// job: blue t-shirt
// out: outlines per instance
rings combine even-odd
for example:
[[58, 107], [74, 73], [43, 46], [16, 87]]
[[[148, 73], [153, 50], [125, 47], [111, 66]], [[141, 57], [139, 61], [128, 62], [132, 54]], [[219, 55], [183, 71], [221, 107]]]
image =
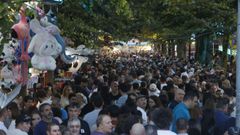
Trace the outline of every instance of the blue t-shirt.
[[172, 131], [176, 132], [177, 131], [176, 128], [176, 121], [181, 118], [183, 118], [188, 121], [191, 117], [190, 116], [189, 110], [188, 109], [186, 105], [182, 102], [178, 104], [173, 110], [173, 116], [172, 127]]

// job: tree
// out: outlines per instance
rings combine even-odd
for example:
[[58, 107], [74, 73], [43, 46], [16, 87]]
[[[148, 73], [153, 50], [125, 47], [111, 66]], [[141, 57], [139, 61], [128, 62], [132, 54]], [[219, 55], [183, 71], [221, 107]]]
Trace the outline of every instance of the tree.
[[0, 13], [1, 11], [0, 18], [0, 30], [3, 34], [4, 38], [4, 41], [5, 43], [11, 30], [11, 26], [16, 22], [16, 18], [18, 11], [19, 10], [21, 5], [22, 5], [22, 1], [21, 0], [9, 1], [5, 0], [5, 1], [0, 2]]

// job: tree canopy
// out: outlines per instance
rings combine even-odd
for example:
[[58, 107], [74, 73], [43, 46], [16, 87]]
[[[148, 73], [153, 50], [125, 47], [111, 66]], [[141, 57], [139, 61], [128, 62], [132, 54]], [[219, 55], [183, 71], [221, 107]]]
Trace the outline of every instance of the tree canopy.
[[[68, 0], [64, 0], [63, 5], [51, 6], [58, 18], [58, 24], [64, 36], [68, 37], [74, 41], [76, 45], [83, 44], [94, 46], [99, 44], [99, 37], [110, 36], [115, 40], [123, 40], [127, 41], [135, 36], [141, 40], [157, 40], [155, 39], [168, 40], [172, 39], [176, 40], [181, 39], [187, 40], [191, 38], [192, 34], [198, 34], [203, 35], [207, 33], [214, 33], [219, 35], [223, 35], [227, 33], [233, 33], [236, 29], [236, 6], [237, 0], [214, 0], [210, 1], [206, 0], [178, 0], [174, 1], [170, 0], [82, 0], [78, 1]], [[15, 17], [18, 10], [21, 5], [22, 0], [18, 0], [14, 1], [4, 1], [0, 3], [0, 9], [1, 13], [0, 18], [0, 25], [3, 32], [7, 32], [16, 20]], [[45, 10], [49, 9], [50, 5], [43, 5]]]

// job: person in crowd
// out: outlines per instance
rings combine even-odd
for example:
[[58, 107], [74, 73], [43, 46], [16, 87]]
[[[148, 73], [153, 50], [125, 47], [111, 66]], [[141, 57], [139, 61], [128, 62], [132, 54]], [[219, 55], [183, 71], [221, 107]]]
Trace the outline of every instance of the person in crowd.
[[8, 112], [8, 116], [4, 123], [6, 126], [7, 128], [8, 126], [8, 130], [13, 129], [15, 129], [16, 124], [15, 123], [16, 118], [20, 115], [20, 111], [17, 104], [18, 103], [12, 102], [8, 104], [7, 107]]
[[143, 124], [146, 125], [148, 120], [147, 119], [146, 108], [147, 104], [147, 100], [145, 96], [143, 95], [139, 95], [136, 100], [137, 110], [141, 112], [142, 116]]
[[[90, 96], [89, 101], [81, 110], [80, 118], [81, 116], [82, 118], [88, 113], [94, 110], [94, 107], [92, 102], [92, 98]], [[74, 101], [77, 102], [77, 101], [78, 100]]]
[[160, 80], [160, 90], [164, 89], [162, 88], [166, 86], [167, 86], [166, 80], [166, 76], [165, 75], [161, 75]]
[[182, 103], [185, 93], [182, 89], [181, 89], [176, 88], [174, 94], [174, 99], [171, 101], [170, 102], [168, 106], [168, 109], [169, 107], [172, 111], [173, 110], [175, 106], [179, 104], [181, 101]]
[[117, 124], [118, 124], [118, 118], [120, 114], [120, 112], [119, 114], [120, 110], [118, 106], [114, 105], [109, 105], [111, 106], [106, 107], [108, 111], [108, 115], [111, 117], [111, 121], [112, 123], [113, 129], [115, 129]]
[[114, 105], [111, 105], [107, 106], [100, 111], [99, 114], [100, 115], [101, 115], [105, 114], [110, 116], [111, 118], [113, 128], [113, 132], [114, 131], [118, 123], [118, 118], [120, 114], [120, 108], [118, 106]]
[[31, 117], [26, 114], [21, 114], [16, 120], [16, 127], [14, 129], [10, 129], [7, 134], [10, 135], [28, 135], [29, 130], [31, 125], [30, 123], [31, 121]]
[[188, 132], [188, 121], [186, 119], [182, 118], [181, 118], [177, 120], [176, 125], [177, 131], [177, 135], [188, 135], [187, 130]]
[[122, 83], [120, 83], [119, 86], [120, 92], [121, 94], [121, 98], [120, 96], [118, 100], [116, 100], [115, 104], [119, 107], [121, 107], [125, 104], [128, 97], [128, 95], [127, 94], [129, 90], [130, 92], [131, 86], [132, 85], [126, 82]]
[[90, 135], [90, 129], [88, 123], [84, 120], [79, 117], [79, 116], [81, 112], [81, 107], [78, 103], [74, 102], [72, 103], [68, 106], [68, 119], [64, 120], [62, 124], [63, 125], [67, 126], [68, 125], [68, 121], [72, 119], [77, 118], [80, 120], [81, 127], [80, 128], [80, 134], [83, 135]]
[[39, 110], [39, 111], [41, 115], [42, 120], [35, 126], [34, 131], [34, 135], [46, 135], [47, 125], [50, 123], [54, 123], [59, 124], [59, 122], [55, 119], [54, 119], [52, 110], [51, 105], [47, 103], [44, 103], [40, 105]]
[[200, 130], [201, 130], [201, 126], [202, 114], [202, 109], [198, 106], [196, 106], [190, 109], [190, 116], [191, 118], [188, 122], [190, 126], [188, 127], [194, 127]]
[[73, 91], [71, 85], [65, 85], [63, 89], [63, 90], [60, 101], [61, 107], [65, 108], [68, 104], [69, 106], [69, 94], [72, 93], [73, 93]]
[[61, 96], [60, 95], [56, 93], [57, 94], [53, 94], [51, 100], [52, 98], [52, 104], [51, 104], [53, 112], [54, 113], [54, 110], [59, 112], [59, 115], [54, 114], [55, 117], [55, 118], [59, 120], [59, 124], [60, 122], [61, 124], [62, 120], [66, 120], [67, 118], [67, 111], [63, 108], [61, 106], [60, 102]]
[[0, 130], [2, 130], [7, 134], [8, 133], [8, 129], [7, 128], [4, 124], [4, 122], [8, 117], [8, 113], [7, 108], [3, 108], [1, 109], [0, 110]]
[[104, 103], [105, 106], [106, 104], [106, 106], [111, 104], [111, 103], [109, 99], [109, 91], [110, 87], [106, 84], [100, 84], [98, 88], [98, 91], [102, 98]]
[[[162, 91], [159, 96], [159, 98], [164, 108], [165, 106], [167, 109], [169, 102], [169, 97], [166, 90], [162, 90]], [[166, 88], [165, 86], [164, 89]]]
[[71, 135], [69, 130], [70, 129], [66, 128], [64, 129], [63, 129], [62, 133], [61, 131], [62, 135]]
[[80, 132], [81, 127], [81, 123], [79, 119], [77, 118], [79, 117], [76, 117], [68, 120], [68, 125], [67, 126], [71, 135], [77, 135], [81, 134], [82, 135]]
[[58, 124], [54, 123], [48, 123], [46, 130], [46, 135], [62, 135], [60, 131], [60, 128]]
[[158, 108], [154, 110], [152, 114], [152, 120], [155, 125], [160, 129], [158, 131], [157, 129], [157, 134], [160, 135], [176, 135], [176, 133], [175, 133], [170, 130], [169, 129], [171, 124], [172, 118], [172, 114], [170, 110], [165, 108]]
[[216, 102], [216, 107], [214, 115], [215, 117], [214, 116], [215, 122], [215, 127], [214, 132], [215, 130], [214, 134], [219, 135], [221, 135], [225, 133], [230, 127], [234, 127], [235, 123], [235, 118], [227, 115], [226, 113], [228, 112], [229, 99], [227, 98], [219, 98]]
[[108, 115], [99, 115], [96, 121], [97, 129], [90, 135], [106, 135], [112, 132], [112, 128], [111, 117]]
[[[125, 105], [122, 106], [120, 110], [124, 110], [125, 112], [122, 113], [129, 113], [138, 111], [140, 114], [140, 116], [142, 116], [140, 111], [137, 110], [136, 100], [138, 95], [137, 95], [134, 93], [130, 93], [129, 92], [128, 97], [126, 101]], [[124, 107], [125, 109], [126, 110], [123, 109]]]
[[102, 108], [104, 103], [102, 98], [100, 94], [96, 92], [94, 92], [91, 96], [91, 102], [94, 107], [94, 110], [86, 114], [83, 118], [83, 120], [85, 120], [88, 124], [90, 128], [90, 130], [95, 123], [97, 119], [98, 115]]
[[88, 83], [91, 78], [90, 78], [86, 75], [87, 76], [83, 76], [80, 81], [79, 84], [80, 82], [80, 87], [79, 85], [76, 89], [75, 87], [76, 91], [76, 92], [80, 92], [83, 93], [86, 97], [90, 97], [89, 96], [92, 92], [88, 87]]
[[[74, 76], [74, 83], [63, 82], [65, 85], [62, 91], [53, 91], [49, 89], [39, 88], [34, 96], [40, 101], [38, 108], [42, 118], [37, 114], [31, 115], [32, 119], [32, 127], [30, 128], [29, 135], [53, 135], [58, 134], [59, 126], [56, 125], [54, 131], [47, 130], [47, 125], [53, 123], [58, 123], [53, 117], [57, 116], [64, 121], [61, 126], [65, 127], [60, 129], [67, 132], [63, 134], [71, 134], [70, 129], [66, 129], [70, 121], [76, 118], [80, 121], [80, 130], [78, 134], [90, 135], [92, 130], [96, 134], [124, 134], [131, 135], [140, 134], [153, 135], [162, 134], [167, 135], [175, 134], [168, 129], [180, 134], [187, 134], [186, 129], [189, 135], [197, 135], [201, 133], [203, 135], [222, 135], [234, 123], [235, 119], [228, 114], [235, 110], [235, 94], [234, 90], [235, 86], [236, 73], [231, 72], [231, 76], [219, 67], [208, 68], [196, 63], [190, 63], [186, 60], [152, 53], [137, 52], [133, 54], [126, 53], [110, 55], [97, 55], [97, 57], [90, 58], [88, 63], [83, 64]], [[10, 103], [7, 107], [0, 110], [0, 129], [8, 132], [7, 128], [11, 129], [15, 117], [17, 112], [30, 114], [34, 108], [31, 107], [33, 99], [28, 95], [22, 98], [20, 95], [14, 102], [18, 104], [18, 111], [16, 105]], [[98, 116], [103, 116], [105, 121], [105, 115], [111, 118], [108, 124], [99, 121], [103, 121], [103, 117], [98, 121]], [[64, 108], [69, 113], [62, 116], [61, 108]], [[160, 93], [153, 91], [148, 91], [150, 87], [153, 89], [159, 89]], [[75, 133], [79, 130], [78, 126], [73, 126]], [[233, 106], [229, 106], [229, 100], [224, 99], [226, 95]], [[187, 129], [185, 121], [189, 125]], [[58, 95], [54, 92], [59, 92], [60, 96]], [[142, 127], [145, 126], [145, 133]], [[145, 116], [147, 111], [148, 117]], [[12, 122], [9, 127], [10, 121]]]
[[[114, 133], [118, 135], [119, 134], [130, 134], [130, 131], [132, 127], [135, 123], [140, 123], [142, 122], [141, 117], [137, 115], [132, 112], [124, 112], [126, 113], [120, 113], [118, 120], [117, 126], [116, 127]], [[121, 109], [124, 109], [126, 111], [127, 107], [126, 109], [125, 106]]]
[[143, 95], [148, 96], [147, 82], [146, 81], [142, 81], [140, 87], [140, 94]]
[[135, 84], [134, 83], [138, 84], [138, 89], [142, 81], [141, 80], [140, 81], [136, 72], [133, 72], [132, 75], [133, 80], [132, 80], [131, 84]]
[[148, 116], [148, 124], [144, 126], [145, 128], [146, 134], [149, 135], [157, 135], [157, 131], [159, 128], [154, 124], [153, 119], [153, 113], [155, 109], [158, 109], [156, 108], [153, 108], [149, 109], [147, 114]]
[[135, 123], [132, 127], [130, 131], [130, 135], [146, 135], [146, 132], [144, 127], [143, 124], [139, 123]]
[[53, 89], [52, 84], [48, 84], [44, 89], [46, 92], [47, 97], [51, 97], [54, 93], [55, 94], [54, 92], [56, 91], [53, 91]]
[[39, 108], [41, 104], [48, 103], [48, 104], [52, 104], [52, 102], [51, 97], [48, 97], [46, 91], [42, 89], [40, 90], [35, 93], [35, 97], [38, 99], [37, 108]]
[[67, 110], [68, 105], [74, 102], [77, 102], [77, 97], [76, 93], [70, 93], [68, 97], [69, 101], [69, 104], [64, 108]]
[[140, 92], [140, 83], [138, 83], [136, 82], [132, 84], [132, 87], [128, 93], [130, 93], [139, 94]]
[[214, 134], [215, 120], [214, 116], [215, 108], [215, 102], [216, 102], [214, 98], [208, 98], [205, 102], [205, 103], [202, 109], [203, 109], [201, 124], [201, 128], [204, 129], [201, 133], [204, 135], [212, 135]]
[[184, 102], [179, 103], [173, 110], [173, 116], [172, 131], [176, 132], [176, 122], [179, 118], [183, 118], [187, 120], [187, 121], [191, 119], [190, 114], [189, 109], [193, 108], [196, 104], [197, 106], [198, 101], [198, 97], [196, 93], [194, 92], [189, 91], [189, 92], [185, 94], [183, 101]]
[[26, 113], [30, 115], [31, 111], [34, 109], [36, 109], [35, 105], [35, 101], [34, 98], [28, 95], [23, 98], [23, 102], [22, 113]]
[[153, 108], [163, 107], [162, 106], [162, 105], [161, 101], [159, 97], [152, 95], [154, 96], [150, 96], [149, 95], [148, 100], [147, 110], [149, 110]]
[[77, 93], [76, 94], [76, 99], [77, 97], [76, 102], [79, 103], [81, 106], [81, 108], [85, 107], [86, 104], [87, 106], [88, 100], [87, 98], [83, 93], [79, 92]]
[[31, 127], [28, 134], [31, 135], [33, 135], [35, 126], [41, 121], [41, 119], [40, 112], [38, 110], [34, 110], [31, 114], [30, 117], [31, 115]]
[[114, 104], [112, 103], [117, 102], [115, 101], [121, 97], [121, 96], [120, 92], [118, 86], [119, 88], [119, 85], [117, 81], [112, 81], [110, 86], [109, 99], [111, 104]]

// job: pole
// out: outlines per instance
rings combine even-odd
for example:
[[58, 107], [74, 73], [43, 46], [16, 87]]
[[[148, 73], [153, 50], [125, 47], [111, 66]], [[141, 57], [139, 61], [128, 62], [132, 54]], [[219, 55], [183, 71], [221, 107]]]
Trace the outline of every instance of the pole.
[[237, 21], [237, 51], [236, 66], [236, 95], [237, 93], [236, 98], [236, 125], [239, 129], [240, 127], [240, 0], [238, 0], [238, 6]]

